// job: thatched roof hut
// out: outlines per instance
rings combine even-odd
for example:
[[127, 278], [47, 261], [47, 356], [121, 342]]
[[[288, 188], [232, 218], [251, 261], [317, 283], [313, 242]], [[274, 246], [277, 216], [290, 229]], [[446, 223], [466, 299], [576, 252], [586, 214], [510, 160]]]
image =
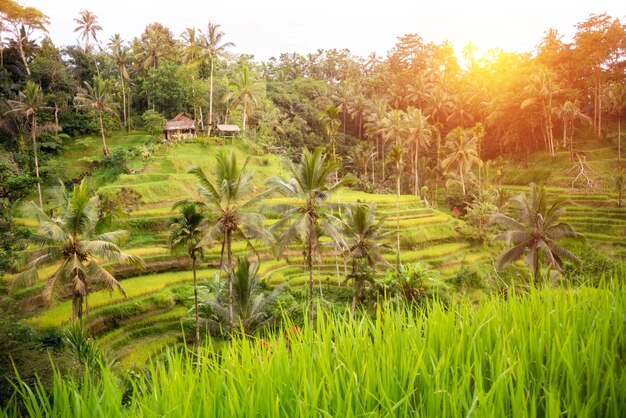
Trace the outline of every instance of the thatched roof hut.
[[172, 119], [166, 122], [164, 129], [165, 139], [171, 140], [174, 135], [187, 134], [194, 136], [196, 135], [196, 130], [195, 121], [189, 117], [186, 113], [182, 112]]
[[234, 138], [239, 131], [240, 133], [240, 129], [238, 125], [222, 124], [217, 124], [216, 127], [217, 131], [220, 136], [228, 138]]

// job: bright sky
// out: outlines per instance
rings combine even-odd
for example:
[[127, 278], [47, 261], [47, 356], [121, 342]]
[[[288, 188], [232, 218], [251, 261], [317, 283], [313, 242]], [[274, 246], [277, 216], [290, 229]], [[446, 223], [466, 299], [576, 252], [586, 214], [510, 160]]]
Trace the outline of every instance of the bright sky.
[[148, 23], [159, 22], [169, 27], [177, 37], [187, 27], [205, 28], [208, 21], [220, 24], [227, 40], [237, 44], [232, 52], [252, 54], [261, 61], [284, 52], [310, 53], [318, 49], [346, 48], [358, 55], [367, 56], [371, 51], [383, 55], [393, 46], [399, 36], [409, 33], [417, 33], [427, 41], [439, 43], [445, 40], [451, 41], [458, 55], [466, 42], [471, 41], [483, 52], [494, 47], [512, 51], [531, 51], [539, 42], [544, 32], [552, 26], [569, 39], [573, 33], [575, 24], [585, 20], [592, 13], [604, 13], [626, 20], [626, 1], [622, 0], [468, 0], [411, 1], [391, 0], [317, 0], [313, 1], [291, 0], [150, 0], [18, 0], [22, 5], [35, 6], [51, 17], [50, 34], [57, 46], [77, 43], [73, 20], [85, 8], [96, 14], [103, 29], [99, 41], [105, 41], [115, 33], [120, 33], [125, 40], [139, 35]]

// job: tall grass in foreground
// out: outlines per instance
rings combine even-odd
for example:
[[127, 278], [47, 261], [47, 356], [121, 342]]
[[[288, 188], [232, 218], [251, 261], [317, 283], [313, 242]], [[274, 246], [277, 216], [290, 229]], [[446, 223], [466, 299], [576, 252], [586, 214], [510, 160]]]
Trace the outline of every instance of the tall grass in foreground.
[[197, 365], [191, 353], [169, 351], [161, 361], [152, 363], [144, 374], [132, 379], [115, 377], [108, 369], [101, 370], [99, 379], [66, 380], [56, 375], [52, 391], [47, 395], [41, 387], [18, 386], [19, 399], [29, 416], [90, 416], [107, 417], [130, 416], [218, 416], [228, 417], [283, 416], [288, 417], [321, 416], [347, 417], [358, 416], [493, 417], [623, 417], [626, 402], [626, 286], [612, 285], [599, 289], [594, 288], [533, 290], [527, 295], [511, 295], [509, 300], [494, 298], [476, 308], [467, 303], [446, 310], [436, 302], [423, 312], [388, 310], [379, 312], [376, 320], [319, 312], [314, 332], [306, 326], [297, 334], [288, 331], [267, 342], [254, 339], [236, 339], [217, 354], [207, 346]]

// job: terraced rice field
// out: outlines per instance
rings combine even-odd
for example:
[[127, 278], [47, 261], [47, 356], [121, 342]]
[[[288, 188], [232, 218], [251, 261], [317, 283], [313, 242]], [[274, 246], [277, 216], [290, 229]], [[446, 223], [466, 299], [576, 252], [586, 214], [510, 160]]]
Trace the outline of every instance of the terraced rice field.
[[[196, 144], [184, 144], [168, 150], [140, 168], [136, 174], [124, 175], [98, 191], [105, 195], [112, 195], [123, 188], [132, 189], [141, 194], [141, 207], [118, 219], [116, 227], [130, 230], [131, 238], [124, 250], [144, 258], [148, 271], [120, 270], [118, 274], [128, 295], [126, 300], [121, 294], [98, 291], [90, 295], [89, 326], [105, 347], [118, 356], [123, 366], [139, 365], [165, 347], [183, 341], [185, 326], [189, 327], [188, 314], [191, 276], [189, 261], [184, 255], [172, 255], [167, 245], [168, 231], [172, 218], [171, 205], [180, 198], [198, 198], [194, 179], [185, 172], [199, 162], [210, 174], [212, 157], [218, 147], [202, 147]], [[401, 231], [401, 263], [420, 262], [437, 269], [446, 277], [454, 276], [462, 267], [475, 268], [493, 261], [493, 254], [483, 247], [474, 246], [460, 238], [457, 231], [460, 221], [445, 213], [425, 206], [419, 198], [410, 195], [370, 194], [344, 189], [333, 196], [333, 203], [377, 202], [378, 216], [386, 218], [385, 229], [392, 233], [387, 237], [390, 247], [395, 248], [398, 223]], [[563, 180], [563, 187], [550, 189], [553, 196], [562, 195], [574, 203], [563, 219], [580, 231], [596, 246], [617, 256], [626, 257], [626, 210], [615, 208], [614, 196], [606, 192], [591, 193], [567, 187]], [[256, 247], [262, 261], [260, 269], [261, 277], [272, 285], [287, 283], [292, 287], [302, 286], [308, 281], [302, 245], [294, 244], [287, 250], [288, 259], [275, 260], [267, 244], [258, 243]], [[347, 286], [343, 282], [347, 268], [342, 256], [328, 245], [315, 265], [315, 280], [321, 284], [335, 286]], [[34, 314], [25, 322], [38, 328], [58, 327], [68, 322], [72, 305], [66, 301]], [[255, 173], [255, 194], [265, 189], [263, 181], [271, 175], [283, 174], [277, 155], [252, 156], [248, 168]], [[199, 278], [211, 277], [218, 266], [220, 247], [216, 245], [207, 249], [205, 262], [200, 267]], [[40, 290], [50, 268], [41, 272], [40, 282], [33, 288], [21, 291], [23, 297], [32, 296]], [[234, 242], [233, 257], [250, 256], [250, 251], [244, 242]], [[288, 199], [276, 196], [261, 205], [288, 203]], [[511, 195], [527, 189], [522, 186], [509, 185], [505, 187]], [[36, 226], [32, 219], [24, 218], [18, 222], [29, 227]], [[226, 147], [238, 153], [243, 161], [244, 152], [239, 146]], [[391, 263], [396, 261], [396, 253], [392, 251], [384, 256]], [[266, 226], [273, 224], [277, 219], [266, 219]]]

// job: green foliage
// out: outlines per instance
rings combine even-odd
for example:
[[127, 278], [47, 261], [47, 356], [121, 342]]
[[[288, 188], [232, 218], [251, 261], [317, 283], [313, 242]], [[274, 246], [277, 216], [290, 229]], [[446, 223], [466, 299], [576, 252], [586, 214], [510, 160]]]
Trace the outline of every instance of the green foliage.
[[185, 109], [186, 95], [185, 80], [190, 79], [187, 74], [188, 70], [183, 67], [172, 62], [166, 62], [157, 67], [149, 69], [141, 86], [142, 93], [147, 97], [149, 102], [157, 112], [170, 118]]
[[21, 173], [13, 167], [6, 163], [0, 161], [0, 279], [18, 258], [25, 246], [24, 241], [29, 235], [28, 229], [17, 226], [14, 222], [11, 213], [11, 208], [31, 192], [33, 187], [36, 183], [36, 179], [28, 174]]
[[388, 270], [387, 274], [377, 283], [379, 295], [392, 300], [397, 303], [407, 303], [410, 305], [422, 305], [429, 300], [436, 299], [445, 304], [448, 298], [447, 292], [448, 286], [443, 280], [439, 272], [430, 269], [419, 263], [412, 264], [408, 263], [399, 265], [397, 269]]
[[102, 169], [94, 175], [103, 183], [114, 182], [121, 174], [128, 174], [130, 171], [130, 163], [134, 156], [134, 152], [125, 148], [115, 148], [110, 155], [103, 157], [101, 164]]
[[71, 325], [65, 331], [64, 341], [68, 350], [78, 363], [87, 371], [91, 373], [98, 373], [101, 366], [110, 367], [111, 363], [107, 355], [99, 344], [92, 338], [88, 336], [84, 328], [78, 325]]
[[[231, 343], [220, 347], [219, 354], [209, 342], [198, 359], [188, 351], [169, 351], [150, 365], [145, 373], [133, 373], [132, 384], [122, 386], [114, 373], [103, 366], [100, 379], [65, 379], [57, 372], [51, 393], [55, 393], [55, 403], [50, 403], [44, 388], [37, 384], [18, 383], [16, 401], [31, 415], [52, 415], [66, 411], [81, 415], [118, 416], [136, 416], [151, 411], [176, 411], [177, 415], [237, 416], [250, 414], [264, 416], [307, 416], [321, 414], [333, 416], [378, 415], [403, 416], [437, 416], [446, 411], [455, 416], [527, 416], [558, 416], [564, 411], [573, 416], [620, 416], [626, 397], [622, 389], [626, 381], [626, 372], [620, 362], [620, 355], [626, 346], [626, 330], [622, 315], [626, 294], [625, 287], [608, 285], [599, 289], [543, 290], [533, 289], [526, 295], [510, 294], [507, 300], [495, 297], [476, 307], [466, 300], [449, 310], [437, 302], [427, 303], [421, 311], [390, 308], [379, 310], [374, 318], [353, 317], [343, 313], [329, 313], [320, 308], [314, 331], [305, 323], [299, 328], [288, 327], [265, 340], [234, 337]], [[15, 415], [14, 403], [7, 413]]]
[[143, 113], [142, 117], [142, 125], [144, 130], [145, 130], [156, 139], [163, 137], [163, 130], [166, 123], [166, 119], [161, 114], [154, 110], [150, 109]]
[[452, 278], [451, 282], [459, 289], [480, 289], [485, 287], [485, 281], [480, 272], [474, 269], [468, 268], [463, 266], [459, 272]]
[[553, 175], [553, 169], [548, 167], [537, 166], [533, 167], [516, 170], [507, 170], [503, 180], [508, 184], [519, 185], [525, 186], [531, 183], [547, 183]]
[[491, 222], [492, 215], [497, 212], [497, 208], [489, 203], [475, 201], [466, 208], [466, 212], [464, 217], [465, 223], [461, 224], [460, 230], [460, 234], [471, 241], [477, 241], [483, 244], [490, 241], [494, 238], [498, 231], [497, 227]]
[[[240, 260], [238, 265], [233, 274], [233, 305], [235, 324], [235, 328], [246, 334], [251, 335], [280, 320], [282, 312], [276, 310], [275, 301], [287, 290], [285, 285], [278, 286], [270, 292], [264, 291], [257, 277], [259, 267], [257, 263], [251, 263], [245, 258]], [[214, 334], [230, 328], [229, 309], [228, 302], [229, 298], [228, 289], [215, 276], [212, 281], [207, 281], [205, 285], [199, 287], [198, 305], [203, 321]], [[288, 299], [282, 299], [283, 306]]]

